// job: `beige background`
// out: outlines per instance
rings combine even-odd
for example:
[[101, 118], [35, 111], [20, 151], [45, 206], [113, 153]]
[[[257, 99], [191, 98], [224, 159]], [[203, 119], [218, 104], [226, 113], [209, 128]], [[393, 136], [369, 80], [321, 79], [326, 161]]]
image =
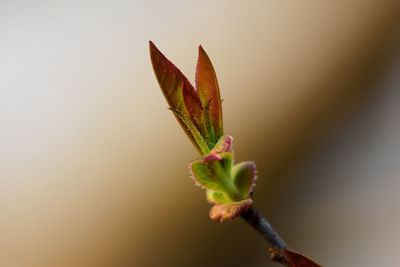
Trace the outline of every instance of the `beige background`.
[[235, 150], [238, 160], [254, 160], [258, 165], [259, 175], [254, 202], [293, 248], [304, 252], [327, 266], [399, 266], [400, 182], [399, 74], [400, 66], [400, 2], [396, 0], [300, 1], [0, 1], [0, 267], [61, 266], [277, 266], [266, 259], [266, 243], [239, 219], [219, 225], [208, 218], [209, 207], [201, 190], [188, 177], [187, 164], [198, 156], [169, 111], [153, 74], [148, 53], [148, 40], [152, 40], [193, 82], [198, 44], [203, 44], [216, 69], [223, 99], [225, 133], [235, 136]]

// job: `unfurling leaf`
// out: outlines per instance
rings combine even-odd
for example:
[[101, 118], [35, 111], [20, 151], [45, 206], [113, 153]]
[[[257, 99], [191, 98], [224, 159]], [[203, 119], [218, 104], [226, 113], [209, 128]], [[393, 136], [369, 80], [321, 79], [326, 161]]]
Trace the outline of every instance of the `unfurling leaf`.
[[193, 93], [193, 91], [189, 89], [183, 83], [182, 90], [182, 97], [185, 108], [187, 112], [190, 116], [192, 120], [195, 124], [198, 129], [202, 129], [201, 128], [203, 109], [201, 103], [197, 95]]
[[221, 222], [232, 219], [248, 208], [251, 203], [250, 192], [254, 184], [256, 171], [254, 162], [246, 162], [237, 164], [233, 166], [233, 160], [232, 145], [233, 137], [223, 135], [208, 155], [199, 160], [195, 161], [190, 164], [191, 173], [196, 182], [202, 186], [207, 190], [206, 195], [208, 201], [215, 204], [210, 211], [210, 216], [213, 220]]
[[209, 101], [204, 107], [203, 115], [202, 120], [203, 118], [204, 131], [205, 137], [206, 135], [210, 145], [210, 149], [211, 148], [215, 146], [217, 140], [216, 139], [215, 133], [214, 129], [210, 112], [210, 105], [211, 101]]
[[224, 204], [231, 203], [232, 201], [226, 193], [207, 189], [206, 192], [206, 197], [208, 202], [214, 204]]
[[199, 150], [200, 153], [204, 154], [208, 154], [210, 151], [209, 149], [206, 141], [201, 134], [192, 120], [180, 112], [180, 111], [169, 108], [174, 113], [176, 117], [180, 119], [184, 126], [190, 134], [192, 142], [194, 143]]
[[197, 96], [197, 92], [195, 91], [193, 87], [188, 80], [177, 67], [162, 54], [154, 44], [150, 40], [150, 54], [153, 67], [157, 80], [167, 101], [171, 108], [175, 109], [180, 111], [186, 115], [188, 115], [186, 111], [183, 106], [181, 91], [183, 84], [186, 88], [192, 95]]
[[238, 189], [240, 194], [243, 196], [241, 197], [247, 198], [249, 195], [252, 189], [255, 184], [256, 176], [256, 167], [254, 162], [242, 162], [233, 166], [232, 171], [232, 176], [234, 183]]
[[204, 107], [211, 100], [210, 107], [210, 112], [212, 120], [213, 127], [216, 134], [217, 141], [223, 134], [222, 108], [220, 95], [219, 88], [216, 75], [212, 64], [208, 56], [204, 50], [200, 45], [199, 48], [199, 53], [196, 74], [196, 88], [198, 92], [201, 101]]
[[248, 199], [244, 200], [220, 205], [217, 204], [212, 207], [210, 211], [210, 218], [215, 221], [223, 222], [225, 221], [229, 221], [238, 216], [249, 208], [252, 203], [252, 199]]
[[[189, 91], [191, 95], [197, 95], [197, 93], [186, 77], [182, 74], [180, 70], [160, 52], [153, 42], [149, 41], [150, 51], [150, 55], [153, 68], [156, 77], [160, 87], [171, 109], [176, 110], [180, 112], [185, 116], [190, 117], [190, 115], [185, 109], [182, 97], [182, 92], [183, 86]], [[175, 112], [175, 116], [189, 138], [199, 152], [202, 153], [202, 151], [199, 146], [196, 142], [191, 132], [185, 125], [181, 118], [180, 119]]]
[[287, 249], [283, 249], [283, 251], [286, 257], [293, 266], [294, 267], [322, 267], [321, 265], [315, 262], [315, 261], [308, 257], [303, 255], [300, 253]]
[[161, 89], [169, 105], [175, 116], [189, 138], [201, 155], [207, 155], [219, 139], [223, 134], [222, 119], [222, 113], [219, 89], [214, 70], [210, 60], [203, 50], [200, 46], [196, 75], [196, 84], [198, 88], [196, 90], [178, 68], [161, 53], [154, 44], [150, 40], [150, 52], [153, 69]]
[[230, 177], [230, 172], [232, 164], [232, 155], [229, 153], [220, 154], [212, 153], [199, 160], [195, 161], [190, 164], [190, 169], [194, 179], [202, 186], [210, 190], [225, 192], [228, 185], [228, 191], [233, 184]]

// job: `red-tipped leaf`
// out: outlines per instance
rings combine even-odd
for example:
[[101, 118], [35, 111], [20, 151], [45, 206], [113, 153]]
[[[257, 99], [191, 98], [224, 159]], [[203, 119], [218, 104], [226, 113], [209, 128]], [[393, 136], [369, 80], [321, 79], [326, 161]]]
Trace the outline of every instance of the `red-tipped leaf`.
[[[197, 92], [194, 89], [188, 80], [177, 67], [162, 54], [154, 44], [153, 42], [149, 41], [150, 55], [153, 68], [160, 87], [171, 109], [179, 112], [186, 117], [191, 117], [185, 106], [182, 95], [182, 90], [188, 91], [189, 96], [196, 100], [187, 100], [186, 102], [188, 107], [197, 111], [197, 107], [192, 107], [192, 103], [196, 102], [200, 103]], [[175, 113], [176, 118], [185, 132], [200, 154], [202, 154], [202, 150], [196, 142], [194, 136], [185, 124], [183, 120]]]
[[198, 98], [197, 93], [186, 77], [182, 73], [177, 67], [162, 54], [154, 44], [150, 40], [150, 54], [153, 67], [157, 80], [168, 103], [172, 109], [178, 110], [182, 112], [186, 115], [188, 115], [184, 109], [183, 102], [181, 94], [181, 87], [184, 85], [189, 92], [194, 96]]
[[186, 110], [190, 115], [190, 116], [194, 122], [195, 122], [198, 129], [201, 130], [202, 116], [202, 107], [199, 99], [197, 93], [193, 95], [193, 91], [187, 88], [188, 87], [184, 84], [183, 84], [181, 93], [182, 95], [183, 102]]
[[219, 88], [216, 75], [212, 64], [208, 56], [204, 50], [200, 45], [199, 48], [199, 53], [196, 74], [196, 88], [201, 102], [204, 108], [211, 99], [210, 108], [210, 113], [213, 126], [215, 133], [217, 141], [223, 134], [222, 108], [221, 103]]

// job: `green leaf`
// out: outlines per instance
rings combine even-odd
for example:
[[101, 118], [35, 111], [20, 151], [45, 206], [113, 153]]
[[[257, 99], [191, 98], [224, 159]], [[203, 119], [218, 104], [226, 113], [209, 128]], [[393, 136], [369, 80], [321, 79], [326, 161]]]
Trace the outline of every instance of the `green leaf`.
[[202, 186], [208, 189], [221, 192], [233, 192], [236, 188], [232, 189], [234, 186], [232, 180], [231, 182], [230, 174], [232, 166], [232, 156], [227, 153], [223, 154], [211, 153], [200, 160], [194, 161], [190, 163], [190, 168], [193, 178]]
[[207, 137], [209, 148], [212, 149], [215, 145], [217, 140], [215, 134], [214, 129], [211, 118], [210, 111], [210, 105], [211, 101], [209, 101], [204, 108], [203, 115], [202, 119], [203, 119], [204, 126], [205, 130], [205, 134]]
[[208, 189], [206, 191], [206, 197], [208, 201], [208, 202], [216, 204], [224, 204], [231, 203], [232, 201], [227, 195], [227, 194], [223, 192], [219, 192]]
[[199, 147], [200, 153], [205, 154], [211, 153], [206, 142], [201, 134], [191, 120], [179, 111], [178, 110], [170, 109], [171, 111], [175, 113], [178, 118], [182, 121], [185, 127], [187, 132], [189, 132], [191, 137], [192, 137], [194, 143]]
[[229, 221], [238, 216], [249, 208], [252, 203], [252, 199], [247, 199], [245, 200], [239, 201], [227, 204], [218, 205], [218, 204], [215, 205], [211, 208], [210, 213], [210, 218], [215, 221], [223, 222], [225, 221]]
[[240, 162], [242, 163], [235, 164], [232, 169], [232, 178], [235, 185], [238, 189], [239, 192], [243, 198], [248, 198], [249, 195], [254, 185], [256, 178], [256, 167], [254, 162]]
[[204, 50], [200, 45], [199, 48], [199, 53], [196, 74], [196, 87], [201, 102], [204, 108], [210, 100], [210, 113], [213, 126], [215, 133], [216, 139], [219, 139], [223, 134], [223, 128], [222, 109], [219, 88], [215, 71], [211, 62], [208, 56]]
[[284, 248], [283, 251], [286, 257], [292, 265], [294, 267], [323, 267], [310, 258], [300, 253], [287, 249]]

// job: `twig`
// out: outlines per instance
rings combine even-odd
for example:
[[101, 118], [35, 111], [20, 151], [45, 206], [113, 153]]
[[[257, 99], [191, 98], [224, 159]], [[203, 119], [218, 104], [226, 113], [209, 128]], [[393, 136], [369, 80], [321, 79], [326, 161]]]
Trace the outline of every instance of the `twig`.
[[279, 262], [287, 266], [292, 266], [288, 261], [284, 255], [282, 249], [289, 247], [287, 245], [275, 230], [271, 226], [268, 222], [262, 215], [259, 211], [250, 206], [249, 209], [241, 214], [241, 217], [256, 230], [272, 245], [269, 249], [270, 255], [270, 259], [273, 261]]

